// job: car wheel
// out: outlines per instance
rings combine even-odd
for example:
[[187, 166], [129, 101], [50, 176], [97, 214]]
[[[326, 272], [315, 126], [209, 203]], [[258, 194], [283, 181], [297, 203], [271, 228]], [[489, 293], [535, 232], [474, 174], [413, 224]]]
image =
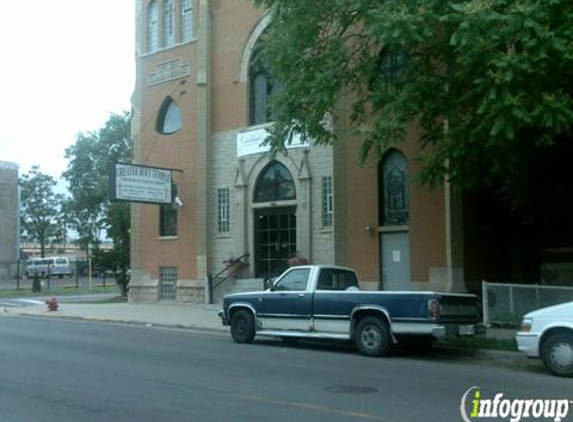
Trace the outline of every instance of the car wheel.
[[376, 317], [366, 317], [358, 323], [354, 337], [356, 345], [360, 352], [368, 356], [378, 357], [388, 354], [391, 344], [389, 329], [387, 323]]
[[253, 315], [249, 311], [243, 310], [239, 310], [232, 315], [231, 322], [231, 333], [233, 340], [237, 343], [251, 343], [255, 336], [255, 328]]
[[573, 377], [573, 334], [560, 332], [552, 335], [543, 343], [541, 353], [542, 358], [545, 365], [554, 375], [566, 377]]

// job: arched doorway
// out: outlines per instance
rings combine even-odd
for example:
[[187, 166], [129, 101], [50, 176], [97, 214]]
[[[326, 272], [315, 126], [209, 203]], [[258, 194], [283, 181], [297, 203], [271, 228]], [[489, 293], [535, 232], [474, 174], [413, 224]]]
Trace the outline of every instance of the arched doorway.
[[283, 271], [286, 267], [286, 260], [293, 256], [297, 250], [296, 240], [297, 236], [296, 206], [292, 201], [296, 200], [296, 190], [294, 181], [291, 174], [285, 166], [277, 161], [272, 161], [261, 172], [256, 181], [253, 200], [254, 214], [254, 221], [255, 277], [271, 277]]

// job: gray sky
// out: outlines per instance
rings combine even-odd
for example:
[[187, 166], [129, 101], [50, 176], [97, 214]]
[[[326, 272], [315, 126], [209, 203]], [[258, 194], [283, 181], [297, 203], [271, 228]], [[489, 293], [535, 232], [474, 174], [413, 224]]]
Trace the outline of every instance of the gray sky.
[[26, 0], [1, 1], [0, 36], [0, 139], [0, 161], [9, 161], [20, 165], [20, 174], [26, 173], [33, 164], [39, 165], [41, 171], [57, 178], [68, 166], [63, 154], [67, 146], [74, 144], [77, 133], [97, 130], [104, 125], [111, 112], [119, 113], [130, 108], [130, 98], [134, 88], [135, 73], [134, 54], [134, 17], [135, 9], [133, 0]]

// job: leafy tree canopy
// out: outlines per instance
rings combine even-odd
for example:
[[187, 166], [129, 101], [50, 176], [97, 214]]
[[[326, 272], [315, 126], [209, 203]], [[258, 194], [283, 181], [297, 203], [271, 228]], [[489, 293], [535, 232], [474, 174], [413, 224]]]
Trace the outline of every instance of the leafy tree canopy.
[[41, 173], [39, 166], [33, 166], [32, 169], [21, 177], [19, 182], [21, 190], [21, 208], [20, 219], [24, 235], [34, 241], [39, 243], [41, 250], [41, 255], [43, 258], [46, 245], [52, 241], [59, 240], [62, 232], [59, 218], [63, 197], [63, 195], [55, 193], [56, 182], [51, 176]]
[[[264, 39], [263, 54], [272, 74], [283, 83], [284, 88], [273, 100], [273, 113], [276, 123], [268, 140], [277, 152], [296, 130], [320, 144], [332, 143], [348, 135], [359, 135], [362, 142], [360, 157], [362, 163], [369, 157], [380, 158], [386, 149], [402, 142], [412, 121], [420, 127], [421, 181], [429, 185], [439, 185], [446, 176], [463, 188], [502, 183], [512, 198], [519, 200], [527, 184], [528, 170], [539, 152], [552, 146], [557, 138], [568, 139], [573, 119], [573, 3], [568, 0], [472, 0], [468, 1], [418, 0], [337, 0], [319, 1], [297, 0], [254, 0], [255, 4], [271, 10], [272, 18]], [[323, 122], [328, 113], [349, 116], [350, 133], [332, 132]]]
[[68, 170], [62, 175], [69, 183], [69, 189], [72, 197], [66, 204], [66, 210], [71, 217], [72, 227], [80, 234], [80, 242], [86, 247], [91, 246], [98, 248], [101, 230], [105, 230], [115, 246], [106, 258], [109, 264], [116, 273], [116, 279], [124, 295], [127, 291], [129, 262], [129, 226], [130, 220], [129, 203], [110, 203], [108, 192], [109, 179], [108, 174], [110, 164], [118, 161], [127, 162], [131, 161], [131, 151], [132, 145], [130, 133], [131, 114], [126, 112], [120, 115], [112, 114], [104, 126], [96, 132], [82, 133], [77, 136], [76, 143], [66, 150], [66, 157], [69, 161]]

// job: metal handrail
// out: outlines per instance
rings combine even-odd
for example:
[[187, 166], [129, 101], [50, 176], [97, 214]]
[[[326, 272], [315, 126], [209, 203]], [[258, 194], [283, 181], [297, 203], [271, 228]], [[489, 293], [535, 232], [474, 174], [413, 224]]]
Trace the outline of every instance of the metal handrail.
[[[231, 278], [239, 270], [237, 269], [229, 273], [228, 269], [234, 265], [239, 262], [244, 263], [243, 259], [249, 257], [249, 253], [245, 253], [237, 258], [231, 259], [229, 263], [220, 271], [214, 276], [210, 274], [208, 276], [209, 298], [209, 303], [212, 304], [213, 302], [213, 294], [216, 288]], [[220, 275], [227, 272], [226, 276], [221, 279]], [[215, 283], [213, 283], [214, 280], [219, 280]]]

